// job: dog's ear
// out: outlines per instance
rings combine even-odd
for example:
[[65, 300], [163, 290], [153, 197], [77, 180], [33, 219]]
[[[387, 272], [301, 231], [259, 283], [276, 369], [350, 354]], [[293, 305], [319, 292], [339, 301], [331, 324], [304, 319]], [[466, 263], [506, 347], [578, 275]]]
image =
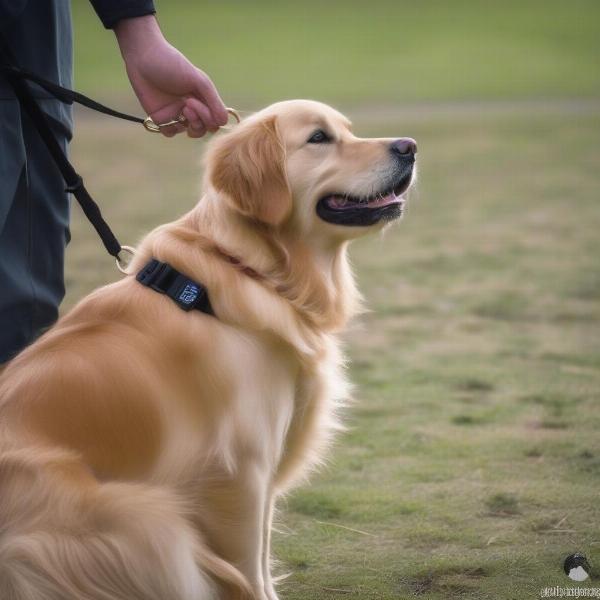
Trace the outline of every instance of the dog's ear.
[[276, 117], [270, 117], [239, 128], [217, 140], [208, 156], [208, 168], [210, 181], [216, 190], [224, 193], [235, 209], [244, 215], [269, 225], [276, 226], [282, 223], [291, 212], [292, 200], [285, 170], [285, 150], [277, 129]]

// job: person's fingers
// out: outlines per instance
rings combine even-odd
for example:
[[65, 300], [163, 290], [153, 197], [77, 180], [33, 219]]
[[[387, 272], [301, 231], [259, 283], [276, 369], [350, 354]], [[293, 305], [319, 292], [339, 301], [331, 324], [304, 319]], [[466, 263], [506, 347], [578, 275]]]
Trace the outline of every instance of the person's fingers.
[[189, 128], [198, 129], [202, 128], [206, 129], [205, 124], [202, 119], [196, 111], [192, 108], [186, 104], [183, 109], [182, 113], [186, 120], [185, 125]]
[[199, 138], [203, 137], [206, 133], [206, 131], [207, 131], [205, 127], [198, 128], [188, 127], [187, 132], [188, 137], [193, 138]]
[[172, 137], [177, 134], [186, 131], [187, 129], [186, 125], [182, 123], [183, 124], [172, 125], [174, 126], [162, 127], [160, 129], [160, 133], [166, 137]]
[[162, 127], [164, 128], [160, 128], [160, 133], [164, 136], [168, 138], [170, 138], [175, 136], [177, 132], [175, 128], [176, 127]]
[[225, 105], [220, 97], [216, 88], [210, 78], [202, 71], [198, 70], [198, 75], [195, 81], [195, 93], [199, 98], [208, 108], [216, 126], [222, 126], [227, 124], [228, 120], [228, 114]]
[[209, 110], [202, 102], [195, 98], [190, 97], [186, 99], [186, 108], [188, 108], [197, 115], [199, 119], [208, 131], [215, 132], [218, 130], [219, 126], [211, 114]]
[[[184, 104], [183, 100], [175, 102], [172, 102], [150, 113], [151, 118], [157, 125], [163, 123], [176, 120], [181, 115]], [[186, 127], [183, 123], [161, 128], [160, 132], [167, 137], [172, 137], [176, 134], [186, 130]]]

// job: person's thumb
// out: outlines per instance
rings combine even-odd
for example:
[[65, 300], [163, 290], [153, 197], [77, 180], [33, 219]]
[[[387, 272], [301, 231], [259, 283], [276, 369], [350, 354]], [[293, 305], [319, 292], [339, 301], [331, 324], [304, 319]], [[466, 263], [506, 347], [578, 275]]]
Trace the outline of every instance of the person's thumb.
[[225, 105], [219, 95], [218, 91], [209, 77], [201, 70], [197, 69], [197, 73], [194, 79], [194, 88], [193, 95], [195, 96], [208, 107], [212, 117], [217, 126], [222, 126], [227, 124], [229, 116]]

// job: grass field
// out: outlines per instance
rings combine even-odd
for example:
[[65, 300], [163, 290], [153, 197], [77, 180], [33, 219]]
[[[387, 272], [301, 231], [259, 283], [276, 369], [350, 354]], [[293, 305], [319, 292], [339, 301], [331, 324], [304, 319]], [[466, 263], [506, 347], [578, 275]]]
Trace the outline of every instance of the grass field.
[[[578, 550], [588, 555], [596, 579], [581, 586], [600, 586], [600, 169], [600, 77], [598, 67], [598, 2], [348, 3], [338, 25], [328, 29], [341, 3], [319, 3], [319, 18], [312, 19], [308, 4], [223, 2], [203, 5], [208, 18], [200, 36], [191, 17], [191, 3], [159, 2], [169, 36], [201, 56], [230, 101], [244, 108], [283, 97], [308, 95], [346, 105], [359, 136], [413, 135], [419, 142], [420, 183], [404, 220], [381, 237], [362, 240], [351, 249], [358, 279], [372, 312], [360, 318], [347, 337], [357, 401], [346, 416], [350, 428], [332, 451], [328, 467], [282, 504], [275, 543], [279, 574], [291, 574], [280, 585], [282, 600], [511, 599], [536, 598], [542, 587], [571, 584], [562, 571], [563, 557]], [[166, 140], [103, 118], [79, 118], [73, 157], [123, 243], [134, 243], [145, 231], [190, 209], [198, 196], [200, 143], [182, 137]], [[79, 210], [74, 208], [66, 307], [95, 286], [119, 277]], [[120, 99], [126, 87], [115, 71], [112, 53], [80, 77], [81, 89]], [[109, 48], [111, 36], [96, 28], [86, 4], [75, 4], [80, 43], [78, 65], [90, 65], [92, 48]], [[529, 104], [495, 105], [493, 100], [533, 98]], [[334, 56], [320, 56], [316, 42], [341, 51]], [[337, 79], [321, 76], [332, 65], [343, 69]], [[375, 21], [355, 46], [367, 14]], [[245, 69], [235, 68], [243, 44]], [[209, 28], [223, 22], [222, 35]], [[286, 22], [283, 34], [271, 24]], [[308, 38], [315, 43], [299, 52]], [[419, 99], [433, 103], [419, 109]]]
[[[285, 98], [313, 97], [352, 105], [372, 100], [391, 105], [406, 101], [541, 97], [600, 96], [600, 63], [597, 41], [600, 35], [600, 4], [595, 0], [451, 0], [422, 0], [416, 3], [405, 0], [306, 0], [299, 2], [265, 0], [196, 2], [185, 0], [157, 0], [161, 24], [168, 38], [212, 76], [227, 104], [244, 110]], [[77, 87], [103, 97], [129, 93], [112, 34], [102, 29], [86, 0], [74, 1], [77, 49], [76, 70]]]
[[[599, 205], [600, 163], [596, 135], [600, 122], [600, 112], [586, 115], [463, 117], [453, 120], [420, 118], [398, 123], [361, 122], [356, 125], [362, 135], [412, 133], [420, 142], [421, 182], [404, 222], [379, 239], [364, 239], [352, 249], [358, 278], [373, 311], [362, 318], [349, 337], [352, 379], [358, 384], [357, 403], [347, 418], [351, 428], [334, 450], [329, 468], [290, 498], [279, 518], [281, 533], [276, 537], [275, 552], [281, 561], [280, 572], [294, 574], [282, 584], [283, 599], [336, 598], [338, 594], [354, 599], [531, 598], [543, 586], [568, 582], [560, 568], [564, 556], [579, 549], [600, 566], [600, 272]], [[187, 139], [163, 140], [104, 121], [82, 121], [74, 155], [122, 240], [133, 243], [144, 230], [175, 217], [193, 204], [197, 193], [197, 145]], [[69, 257], [69, 303], [96, 285], [118, 276], [78, 210], [74, 210], [74, 234]]]

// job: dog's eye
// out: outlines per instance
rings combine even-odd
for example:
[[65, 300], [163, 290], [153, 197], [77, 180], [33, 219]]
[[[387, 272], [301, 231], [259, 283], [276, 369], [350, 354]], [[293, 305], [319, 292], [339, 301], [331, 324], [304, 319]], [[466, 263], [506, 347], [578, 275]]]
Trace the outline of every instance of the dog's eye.
[[316, 144], [328, 143], [331, 142], [331, 137], [326, 134], [323, 130], [316, 130], [307, 141], [307, 143]]

